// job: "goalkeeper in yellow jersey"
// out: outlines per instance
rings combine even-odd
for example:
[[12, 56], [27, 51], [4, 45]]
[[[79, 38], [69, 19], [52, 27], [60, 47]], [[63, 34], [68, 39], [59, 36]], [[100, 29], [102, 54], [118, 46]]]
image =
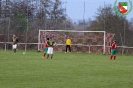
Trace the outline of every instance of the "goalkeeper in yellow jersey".
[[71, 52], [71, 39], [68, 37], [66, 40], [66, 51], [65, 54], [69, 48], [69, 52]]

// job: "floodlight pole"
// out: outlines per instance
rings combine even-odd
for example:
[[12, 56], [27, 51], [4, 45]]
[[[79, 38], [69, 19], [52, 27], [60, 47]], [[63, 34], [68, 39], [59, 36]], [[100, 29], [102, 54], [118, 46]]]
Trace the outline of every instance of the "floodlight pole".
[[104, 3], [104, 32], [105, 30], [105, 1]]
[[126, 23], [124, 19], [124, 21], [124, 47], [125, 45], [125, 31]]
[[[9, 35], [10, 23], [10, 17], [8, 17], [9, 24], [8, 25], [8, 41], [9, 43]], [[7, 45], [7, 50], [8, 48], [8, 44]]]
[[27, 3], [27, 25], [26, 32], [26, 36], [25, 49], [25, 54], [27, 50], [27, 38], [28, 26], [28, 0]]
[[120, 34], [122, 46], [122, 56], [124, 51], [123, 50], [123, 42], [121, 32]]
[[[67, 20], [65, 18], [65, 29], [66, 31], [66, 26]], [[66, 14], [66, 8], [67, 2], [66, 0], [65, 11], [65, 16]]]
[[83, 18], [84, 27], [83, 32], [85, 29], [85, 17], [84, 19], [85, 11], [85, 1], [84, 3], [84, 7]]
[[25, 48], [25, 54], [27, 50], [27, 38], [28, 26], [28, 17], [27, 20], [27, 26], [26, 33], [26, 37]]
[[124, 36], [123, 40], [124, 38], [123, 43], [123, 47], [122, 56], [124, 54], [124, 50], [125, 42], [125, 32], [126, 22], [124, 18], [124, 29], [123, 27], [124, 31]]

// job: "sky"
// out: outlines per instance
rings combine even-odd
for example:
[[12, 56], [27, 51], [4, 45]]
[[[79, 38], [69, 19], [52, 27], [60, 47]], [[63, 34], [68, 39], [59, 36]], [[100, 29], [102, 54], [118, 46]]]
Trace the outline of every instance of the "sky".
[[[62, 0], [60, 1], [64, 2], [63, 7], [66, 8], [66, 13], [68, 17], [70, 17], [73, 21], [84, 20], [82, 19], [88, 20], [89, 18], [94, 19], [94, 16], [96, 16], [97, 10], [100, 6], [103, 7], [104, 7], [104, 3], [106, 5], [112, 4], [110, 5], [114, 6], [114, 3], [116, 0]], [[131, 6], [130, 6], [129, 0], [118, 0], [117, 1], [117, 6], [118, 4], [118, 2], [128, 2], [128, 10], [129, 10]], [[126, 16], [129, 21], [132, 17], [133, 19], [133, 10], [127, 15]], [[131, 0], [130, 1], [132, 1], [133, 4], [133, 0]]]

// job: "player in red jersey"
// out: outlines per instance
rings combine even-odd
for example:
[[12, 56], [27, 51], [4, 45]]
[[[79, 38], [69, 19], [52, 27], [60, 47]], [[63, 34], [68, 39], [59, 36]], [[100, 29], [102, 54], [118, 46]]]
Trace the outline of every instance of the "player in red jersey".
[[47, 40], [44, 45], [45, 46], [44, 50], [43, 57], [44, 58], [48, 50], [48, 44], [49, 38], [47, 38]]
[[113, 57], [114, 59], [115, 60], [116, 60], [116, 56], [115, 53], [116, 55], [116, 50], [117, 44], [115, 40], [114, 40], [112, 45], [111, 48], [111, 52], [110, 59], [111, 61]]

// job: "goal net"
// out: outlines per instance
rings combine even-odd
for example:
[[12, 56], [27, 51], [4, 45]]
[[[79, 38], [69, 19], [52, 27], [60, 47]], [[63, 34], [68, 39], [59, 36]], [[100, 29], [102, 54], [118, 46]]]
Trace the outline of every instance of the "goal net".
[[45, 48], [44, 44], [47, 38], [52, 38], [57, 44], [54, 48], [55, 51], [61, 51], [65, 52], [65, 42], [68, 36], [69, 36], [70, 40], [71, 38], [72, 43], [71, 48], [73, 53], [74, 52], [80, 52], [97, 53], [104, 53], [102, 54], [108, 53], [109, 55], [110, 51], [110, 47], [112, 40], [114, 36], [114, 34], [108, 33], [107, 33], [104, 31], [81, 31], [65, 30], [39, 30], [38, 41], [39, 42], [38, 45], [38, 50], [41, 51]]

